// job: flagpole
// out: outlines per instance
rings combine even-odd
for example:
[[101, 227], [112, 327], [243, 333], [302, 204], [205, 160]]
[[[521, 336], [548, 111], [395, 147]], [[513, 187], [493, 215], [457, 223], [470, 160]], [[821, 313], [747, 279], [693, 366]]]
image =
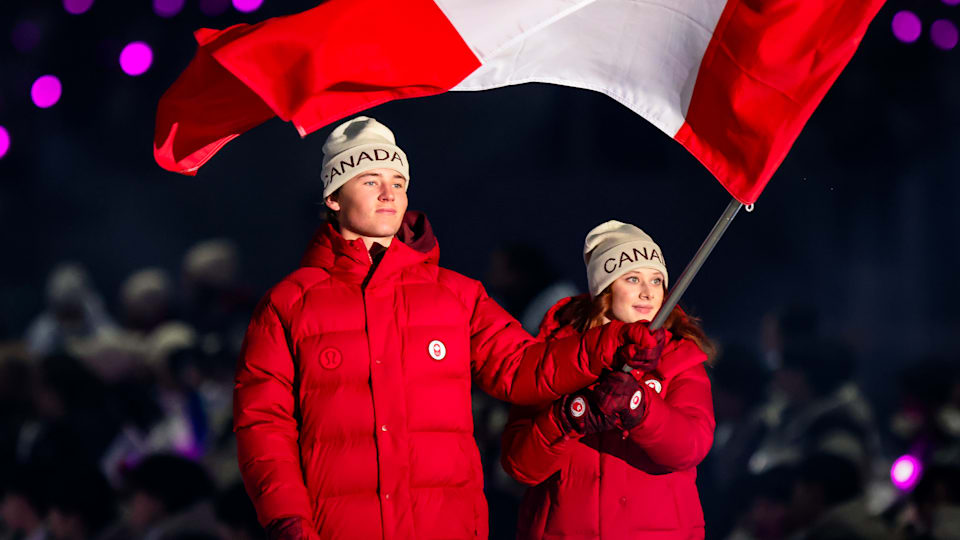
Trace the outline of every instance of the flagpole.
[[[727, 206], [723, 213], [679, 278], [676, 284], [671, 288], [660, 309], [649, 326], [653, 330], [662, 326], [701, 267], [727, 229], [734, 218], [743, 206], [741, 202], [734, 198]], [[629, 366], [624, 366], [624, 371], [630, 372]]]

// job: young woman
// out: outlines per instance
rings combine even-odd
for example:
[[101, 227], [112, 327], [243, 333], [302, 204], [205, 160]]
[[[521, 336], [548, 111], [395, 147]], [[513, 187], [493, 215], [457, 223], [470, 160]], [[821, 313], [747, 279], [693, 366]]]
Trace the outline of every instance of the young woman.
[[[503, 436], [502, 465], [513, 478], [530, 486], [521, 505], [518, 539], [688, 539], [704, 537], [704, 521], [696, 484], [696, 468], [711, 446], [715, 424], [710, 387], [704, 364], [715, 350], [695, 320], [676, 307], [661, 330], [652, 333], [647, 342], [633, 346], [631, 364], [644, 366], [629, 373], [607, 372], [594, 385], [552, 403], [531, 407], [514, 407]], [[661, 249], [639, 227], [611, 220], [588, 232], [584, 249], [590, 294], [561, 300], [547, 314], [540, 328], [540, 339], [553, 340], [580, 333], [613, 320], [631, 322], [652, 320], [662, 305], [667, 285], [667, 271]]]

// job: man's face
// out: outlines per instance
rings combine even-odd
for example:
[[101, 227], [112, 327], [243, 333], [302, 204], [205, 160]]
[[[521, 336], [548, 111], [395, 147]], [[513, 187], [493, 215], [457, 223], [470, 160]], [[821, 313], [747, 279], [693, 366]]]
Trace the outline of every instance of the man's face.
[[385, 168], [368, 170], [353, 178], [346, 183], [334, 194], [326, 198], [326, 203], [329, 208], [337, 213], [342, 235], [349, 240], [351, 236], [374, 238], [384, 238], [393, 237], [399, 230], [403, 216], [407, 208], [406, 180], [399, 172]]

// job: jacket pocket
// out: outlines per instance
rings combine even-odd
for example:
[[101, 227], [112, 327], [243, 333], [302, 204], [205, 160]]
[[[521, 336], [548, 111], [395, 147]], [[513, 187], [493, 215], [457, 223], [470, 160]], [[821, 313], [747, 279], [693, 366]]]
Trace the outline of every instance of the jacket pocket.
[[626, 484], [622, 489], [621, 500], [625, 509], [625, 517], [636, 530], [673, 530], [681, 527], [681, 495], [678, 491], [676, 473], [656, 475], [633, 469], [626, 476]]
[[519, 510], [517, 540], [539, 540], [544, 538], [546, 525], [549, 515], [553, 512], [554, 497], [560, 473], [556, 474], [541, 484], [528, 488], [523, 497]]
[[587, 455], [576, 453], [571, 454], [559, 472], [550, 477], [547, 482], [550, 506], [545, 518], [544, 537], [551, 535], [570, 535], [576, 537], [596, 535], [600, 533], [599, 525], [600, 521], [601, 489], [598, 464], [596, 456], [592, 450]]

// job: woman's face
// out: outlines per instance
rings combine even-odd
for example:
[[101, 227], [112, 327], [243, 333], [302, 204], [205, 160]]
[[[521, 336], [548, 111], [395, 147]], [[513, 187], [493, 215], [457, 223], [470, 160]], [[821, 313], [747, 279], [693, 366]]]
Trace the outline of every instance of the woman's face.
[[664, 297], [663, 275], [659, 270], [641, 268], [626, 273], [611, 284], [611, 307], [607, 317], [627, 323], [642, 321], [652, 321], [662, 305]]

